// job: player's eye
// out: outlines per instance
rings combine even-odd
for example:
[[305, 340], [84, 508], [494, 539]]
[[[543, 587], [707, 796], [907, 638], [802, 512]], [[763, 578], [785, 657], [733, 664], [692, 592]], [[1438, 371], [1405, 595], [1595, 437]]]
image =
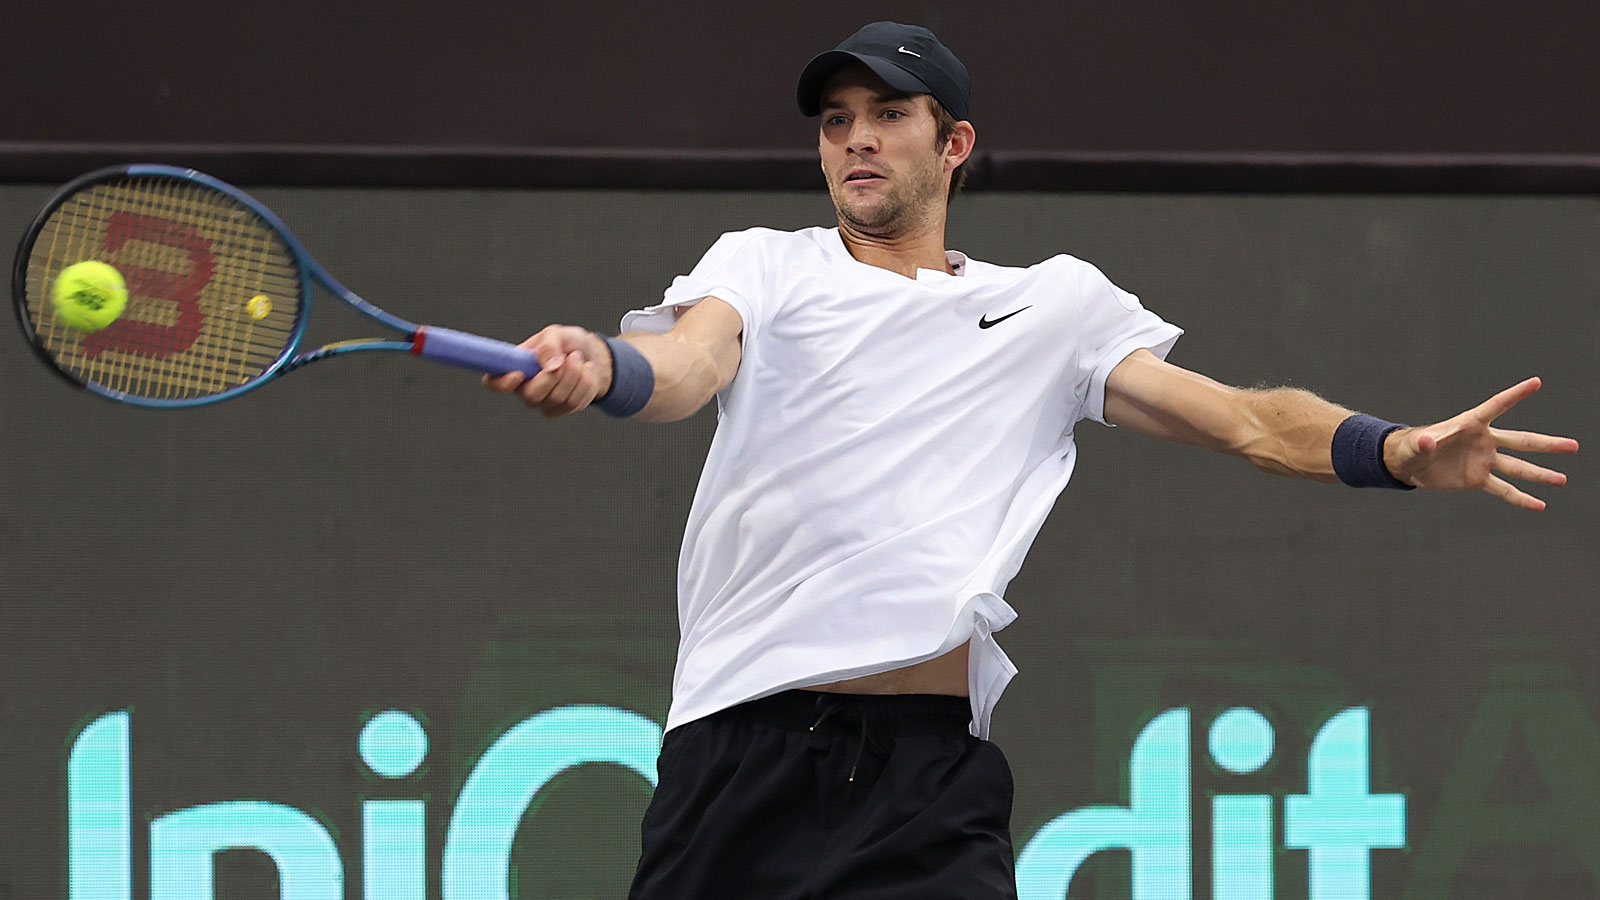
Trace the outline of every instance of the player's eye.
[[846, 117], [842, 115], [833, 115], [826, 118], [824, 122], [825, 125], [831, 127], [838, 127], [846, 124]]
[[904, 117], [903, 111], [896, 109], [890, 109], [883, 112], [883, 117], [891, 121], [895, 121]]

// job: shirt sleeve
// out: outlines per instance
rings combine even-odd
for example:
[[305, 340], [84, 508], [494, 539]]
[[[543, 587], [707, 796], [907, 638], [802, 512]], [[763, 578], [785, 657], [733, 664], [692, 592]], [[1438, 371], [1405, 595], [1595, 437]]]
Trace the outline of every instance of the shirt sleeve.
[[1105, 424], [1104, 413], [1106, 383], [1112, 370], [1131, 353], [1146, 348], [1163, 360], [1183, 331], [1143, 307], [1136, 296], [1116, 286], [1093, 265], [1083, 264], [1079, 271], [1080, 324], [1078, 353], [1077, 388], [1081, 403], [1081, 416]]
[[742, 318], [742, 341], [747, 346], [759, 327], [762, 297], [767, 293], [764, 289], [765, 267], [755, 230], [724, 234], [715, 242], [689, 274], [677, 276], [664, 293], [662, 301], [656, 305], [630, 311], [622, 317], [621, 328], [623, 332], [635, 330], [663, 333], [670, 330], [678, 317], [705, 298], [713, 296], [731, 305]]

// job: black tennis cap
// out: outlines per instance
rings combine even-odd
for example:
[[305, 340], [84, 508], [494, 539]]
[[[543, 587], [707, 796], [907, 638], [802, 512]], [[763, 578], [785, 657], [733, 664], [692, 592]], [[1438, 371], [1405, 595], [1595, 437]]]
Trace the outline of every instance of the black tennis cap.
[[835, 48], [815, 56], [800, 74], [797, 91], [798, 106], [805, 116], [817, 116], [820, 111], [820, 93], [827, 80], [841, 67], [856, 62], [863, 63], [893, 88], [910, 93], [931, 94], [957, 120], [969, 120], [971, 85], [969, 73], [963, 64], [927, 28], [890, 22], [876, 22], [865, 26]]

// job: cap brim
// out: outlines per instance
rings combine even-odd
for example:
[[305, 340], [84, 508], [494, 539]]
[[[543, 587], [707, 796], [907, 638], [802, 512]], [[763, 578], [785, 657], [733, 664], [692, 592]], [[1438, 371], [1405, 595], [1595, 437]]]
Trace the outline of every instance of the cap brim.
[[828, 79], [842, 67], [855, 63], [864, 64], [892, 88], [909, 93], [932, 94], [931, 90], [922, 80], [889, 60], [842, 50], [831, 50], [815, 56], [801, 73], [797, 87], [797, 100], [801, 112], [808, 117], [820, 115], [821, 92]]

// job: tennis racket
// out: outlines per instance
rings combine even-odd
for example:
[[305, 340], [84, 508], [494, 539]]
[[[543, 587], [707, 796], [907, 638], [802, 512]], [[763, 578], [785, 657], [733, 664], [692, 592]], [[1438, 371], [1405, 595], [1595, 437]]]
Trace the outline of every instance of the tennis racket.
[[[278, 217], [244, 191], [193, 170], [157, 165], [125, 165], [91, 172], [62, 187], [42, 208], [19, 246], [13, 272], [13, 295], [22, 330], [39, 357], [72, 383], [113, 400], [149, 407], [188, 407], [230, 399], [314, 361], [358, 351], [403, 351], [433, 361], [490, 374], [540, 371], [535, 354], [511, 344], [450, 329], [414, 324], [382, 310], [344, 287], [313, 259]], [[116, 268], [126, 281], [129, 296], [124, 313], [104, 329], [83, 332], [61, 321], [50, 298], [53, 283], [65, 267], [84, 260], [99, 260]], [[399, 333], [394, 337], [342, 341], [299, 352], [309, 319], [314, 282], [374, 320]]]

